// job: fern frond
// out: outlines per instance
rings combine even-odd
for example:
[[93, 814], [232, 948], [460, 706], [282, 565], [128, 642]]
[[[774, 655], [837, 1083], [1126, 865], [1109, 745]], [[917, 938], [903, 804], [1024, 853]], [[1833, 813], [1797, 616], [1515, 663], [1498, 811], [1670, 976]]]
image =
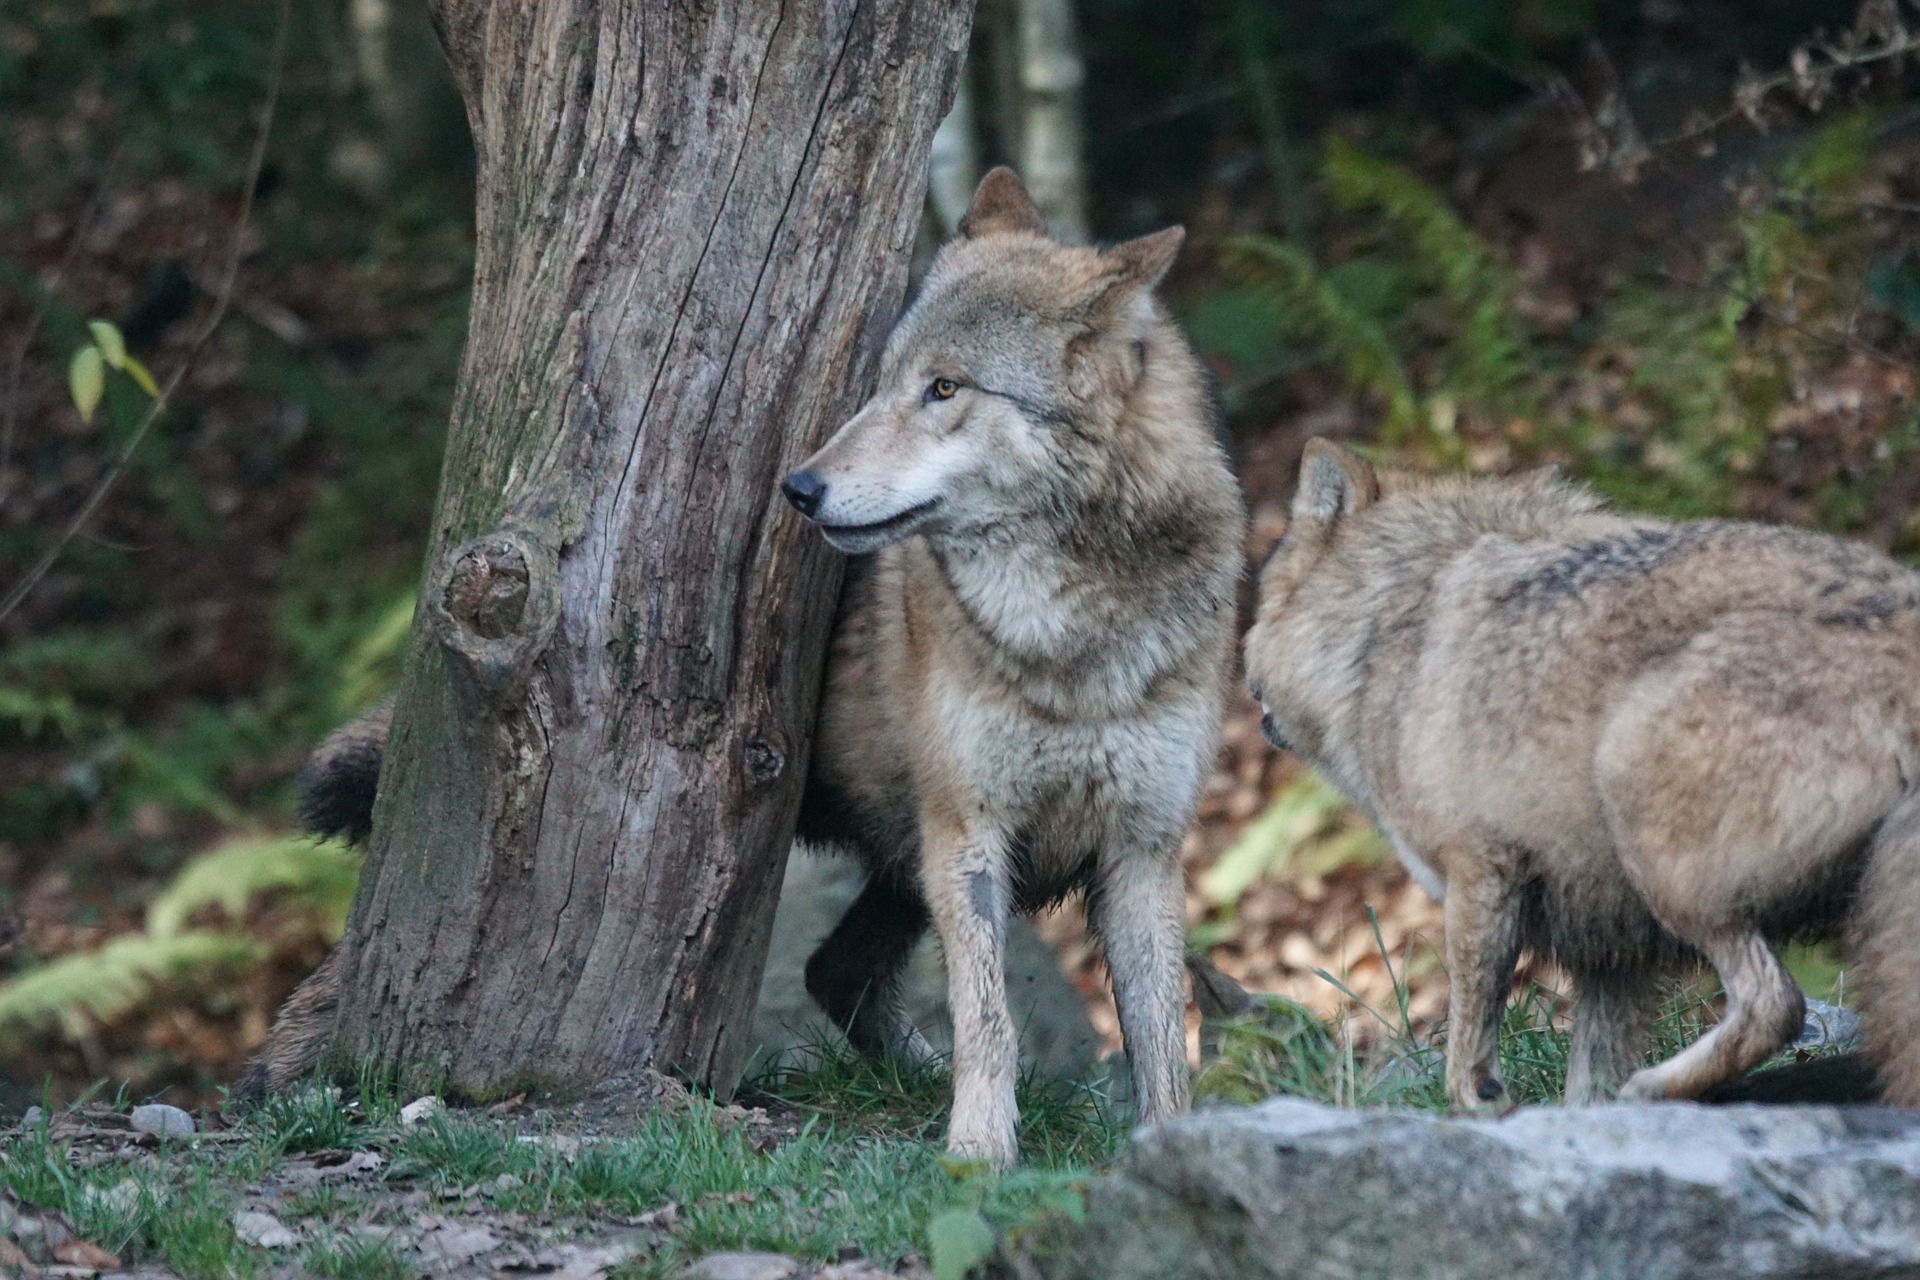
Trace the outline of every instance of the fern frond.
[[241, 967], [258, 963], [265, 953], [262, 944], [243, 936], [205, 929], [160, 936], [140, 932], [113, 938], [96, 950], [67, 955], [0, 986], [0, 1032], [32, 1028], [57, 1021], [71, 1038], [88, 1030], [84, 1014], [103, 1022], [113, 1020], [149, 996], [155, 983], [213, 967]]
[[363, 712], [395, 683], [411, 629], [418, 597], [416, 591], [409, 591], [396, 599], [366, 636], [353, 646], [342, 666], [334, 702], [336, 713], [343, 718], [350, 718]]
[[278, 887], [293, 890], [342, 920], [357, 883], [359, 858], [343, 846], [300, 835], [270, 838], [235, 840], [208, 852], [187, 865], [148, 909], [147, 932], [158, 939], [177, 935], [193, 912], [208, 904], [218, 904], [231, 917], [238, 917], [254, 894]]
[[1231, 238], [1221, 248], [1222, 265], [1244, 283], [1272, 291], [1277, 305], [1289, 312], [1289, 325], [1312, 339], [1341, 366], [1346, 377], [1358, 387], [1381, 396], [1387, 403], [1386, 431], [1390, 440], [1417, 423], [1417, 399], [1390, 336], [1376, 320], [1352, 303], [1321, 270], [1311, 255], [1296, 245], [1262, 236], [1247, 235]]
[[1329, 194], [1337, 204], [1352, 211], [1376, 207], [1387, 221], [1407, 238], [1416, 259], [1436, 271], [1443, 290], [1448, 296], [1462, 299], [1482, 296], [1490, 289], [1505, 283], [1506, 265], [1481, 236], [1463, 222], [1441, 194], [1402, 167], [1366, 154], [1335, 135], [1326, 144], [1324, 175]]

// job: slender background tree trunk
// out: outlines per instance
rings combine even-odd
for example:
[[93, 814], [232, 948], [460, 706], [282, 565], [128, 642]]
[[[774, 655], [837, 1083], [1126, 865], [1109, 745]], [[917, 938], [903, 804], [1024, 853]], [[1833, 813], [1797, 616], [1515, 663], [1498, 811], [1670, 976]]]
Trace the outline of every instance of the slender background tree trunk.
[[972, 19], [969, 0], [665, 3], [654, 0], [436, 0], [433, 13], [468, 110], [478, 157], [477, 255], [472, 316], [423, 590], [382, 781], [369, 860], [343, 945], [337, 1054], [480, 1097], [532, 1084], [581, 1084], [650, 1063], [727, 1091], [738, 1073], [802, 780], [838, 566], [774, 495], [776, 480], [858, 405], [899, 298], [925, 184], [929, 140], [947, 108]]

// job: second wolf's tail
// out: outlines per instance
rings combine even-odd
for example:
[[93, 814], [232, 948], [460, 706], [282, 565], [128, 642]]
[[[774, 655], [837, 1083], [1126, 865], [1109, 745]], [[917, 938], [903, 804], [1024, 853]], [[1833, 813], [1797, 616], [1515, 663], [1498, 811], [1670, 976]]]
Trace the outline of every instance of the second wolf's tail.
[[[335, 730], [311, 754], [297, 777], [301, 825], [315, 835], [343, 837], [358, 844], [370, 834], [374, 798], [392, 721], [393, 701], [389, 697], [363, 716]], [[309, 1073], [319, 1063], [334, 1030], [340, 978], [337, 946], [314, 972], [296, 988], [276, 1014], [265, 1044], [231, 1092], [236, 1101], [255, 1104]]]
[[1920, 1109], [1920, 792], [1910, 793], [1882, 823], [1871, 844], [1853, 919], [1853, 975], [1857, 983], [1868, 1053], [1877, 1065], [1882, 1098], [1891, 1105]]

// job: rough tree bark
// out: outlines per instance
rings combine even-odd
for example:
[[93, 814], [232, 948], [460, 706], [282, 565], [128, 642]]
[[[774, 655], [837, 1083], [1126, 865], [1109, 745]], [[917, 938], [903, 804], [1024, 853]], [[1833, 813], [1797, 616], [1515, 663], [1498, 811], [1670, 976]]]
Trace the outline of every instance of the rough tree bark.
[[423, 589], [381, 784], [369, 857], [342, 949], [337, 1055], [478, 1097], [537, 1083], [582, 1084], [649, 1063], [726, 1091], [739, 1069], [802, 779], [838, 566], [773, 494], [775, 481], [857, 406], [902, 290], [934, 128], [947, 107], [971, 20], [971, 0], [716, 0], [435, 0], [433, 15], [469, 113], [478, 159], [477, 259], [471, 319]]

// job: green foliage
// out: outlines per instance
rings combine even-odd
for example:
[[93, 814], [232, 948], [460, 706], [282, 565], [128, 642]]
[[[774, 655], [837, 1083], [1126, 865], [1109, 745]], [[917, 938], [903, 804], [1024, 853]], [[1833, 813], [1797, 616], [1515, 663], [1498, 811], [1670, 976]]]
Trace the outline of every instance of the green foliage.
[[1358, 819], [1341, 795], [1315, 773], [1306, 773], [1280, 790], [1269, 804], [1220, 855], [1199, 881], [1202, 893], [1215, 904], [1232, 904], [1258, 879], [1287, 865], [1308, 875], [1324, 874], [1340, 866], [1379, 861], [1388, 851], [1378, 834]]
[[[1234, 286], [1196, 307], [1195, 340], [1254, 373], [1281, 357], [1312, 353], [1381, 405], [1383, 441], [1424, 463], [1461, 464], [1478, 442], [1491, 458], [1553, 457], [1624, 505], [1680, 517], [1735, 514], [1795, 393], [1794, 374], [1850, 342], [1862, 298], [1872, 298], [1905, 322], [1920, 315], [1920, 293], [1903, 262], [1882, 259], [1862, 208], [1848, 198], [1870, 171], [1873, 116], [1862, 111], [1823, 128], [1781, 165], [1775, 199], [1756, 201], [1704, 235], [1701, 268], [1689, 282], [1622, 272], [1578, 324], [1544, 330], [1525, 304], [1527, 289], [1506, 253], [1465, 223], [1442, 196], [1409, 171], [1334, 138], [1327, 144], [1320, 182], [1327, 203], [1342, 214], [1337, 257], [1268, 236], [1237, 236], [1220, 245], [1220, 260]], [[1883, 464], [1821, 502], [1830, 527], [1844, 532], [1867, 519], [1868, 496], [1892, 477]]]
[[1300, 247], [1269, 238], [1249, 236], [1232, 239], [1221, 248], [1222, 264], [1231, 276], [1267, 292], [1273, 313], [1290, 336], [1309, 337], [1339, 365], [1343, 373], [1355, 386], [1379, 396], [1386, 404], [1385, 433], [1394, 439], [1413, 429], [1417, 419], [1417, 400], [1393, 342], [1379, 318], [1361, 306]]
[[113, 937], [94, 950], [69, 953], [0, 985], [0, 1034], [56, 1024], [75, 1039], [88, 1030], [88, 1019], [109, 1023], [151, 996], [157, 983], [187, 979], [216, 969], [252, 966], [265, 956], [263, 944], [239, 932], [187, 927], [188, 919], [204, 908], [218, 905], [236, 920], [253, 895], [272, 889], [286, 889], [316, 906], [336, 928], [343, 923], [357, 874], [357, 857], [334, 846], [299, 837], [238, 840], [218, 848], [189, 863], [150, 908], [145, 931]]
[[287, 889], [320, 909], [335, 928], [342, 926], [357, 883], [360, 857], [340, 844], [299, 836], [242, 840], [223, 845], [189, 863], [148, 909], [147, 933], [159, 938], [180, 932], [189, 917], [204, 906], [219, 905], [230, 918], [238, 919], [252, 896], [274, 889]]
[[977, 1210], [955, 1208], [936, 1214], [927, 1225], [926, 1236], [934, 1280], [964, 1280], [974, 1269], [992, 1256], [995, 1245], [994, 1232]]
[[177, 979], [217, 967], [245, 966], [258, 961], [264, 952], [260, 943], [244, 936], [209, 930], [191, 930], [163, 936], [137, 932], [112, 938], [95, 950], [72, 953], [29, 971], [0, 986], [0, 1034], [57, 1022], [70, 1038], [78, 1038], [88, 1030], [87, 1018], [110, 1022], [147, 998], [157, 982]]

